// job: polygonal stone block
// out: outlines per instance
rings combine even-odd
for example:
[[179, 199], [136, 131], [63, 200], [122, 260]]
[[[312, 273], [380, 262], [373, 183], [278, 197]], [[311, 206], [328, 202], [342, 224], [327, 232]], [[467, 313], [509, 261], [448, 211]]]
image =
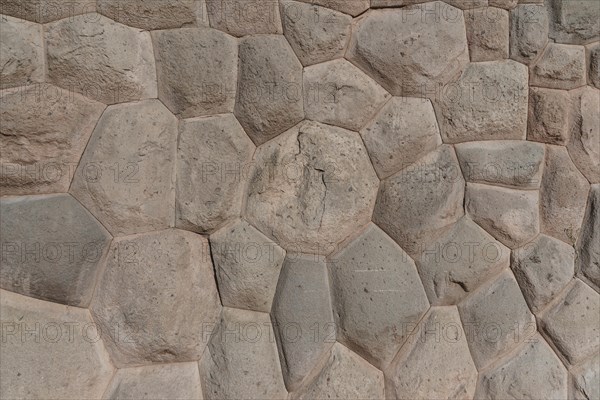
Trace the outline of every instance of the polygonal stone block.
[[282, 25], [278, 1], [272, 0], [206, 0], [207, 12], [211, 27], [221, 30], [231, 35], [238, 37], [247, 35], [264, 34], [282, 34]]
[[45, 60], [43, 38], [41, 25], [8, 16], [2, 15], [0, 18], [0, 33], [3, 39], [0, 45], [0, 65], [2, 65], [0, 72], [0, 89], [4, 89], [43, 81], [45, 74]]
[[530, 85], [535, 86], [567, 90], [586, 85], [586, 73], [585, 50], [584, 46], [578, 46], [549, 43], [540, 58], [530, 66]]
[[49, 22], [74, 16], [87, 13], [92, 13], [96, 11], [96, 0], [71, 0], [67, 1], [47, 0], [0, 0], [0, 14], [8, 15], [43, 24]]
[[577, 251], [576, 268], [578, 275], [583, 275], [591, 282], [591, 286], [600, 292], [600, 185], [595, 184], [591, 188], [587, 204], [587, 209], [584, 218], [584, 222], [576, 246]]
[[561, 90], [543, 88], [531, 87], [529, 93], [528, 126], [527, 139], [533, 141], [558, 145], [565, 145], [568, 141], [570, 133], [570, 127], [569, 127], [571, 103], [569, 92]]
[[199, 18], [201, 10], [201, 2], [197, 0], [145, 0], [141, 1], [131, 0], [127, 1], [119, 0], [96, 0], [98, 12], [116, 21], [126, 25], [146, 30], [151, 30], [175, 28], [198, 25], [205, 25], [203, 20]]
[[570, 92], [571, 100], [570, 131], [569, 141], [567, 147], [570, 156], [581, 173], [592, 183], [600, 183], [600, 115], [597, 110], [600, 110], [600, 90], [588, 86], [583, 88], [576, 90]]
[[368, 9], [370, 4], [369, 0], [298, 0], [304, 2], [314, 4], [335, 10], [348, 14], [352, 16], [357, 16], [362, 13]]
[[592, 85], [599, 89], [600, 89], [600, 44], [599, 42], [586, 46], [586, 57], [588, 68], [588, 84]]
[[465, 10], [465, 23], [470, 56], [470, 61], [475, 62], [499, 60], [508, 58], [509, 52], [509, 15], [508, 11], [493, 7], [486, 7], [482, 8]]
[[582, 0], [555, 0], [545, 2], [551, 14], [550, 23], [550, 37], [559, 43], [564, 43], [583, 44], [591, 42], [600, 38], [600, 10], [597, 6], [594, 1]]
[[547, 9], [543, 5], [529, 4], [520, 4], [510, 12], [510, 58], [523, 64], [528, 65], [536, 59], [542, 52], [548, 42], [548, 35], [549, 25]]
[[600, 398], [600, 354], [595, 354], [595, 355], [570, 370], [571, 376], [570, 382], [571, 394], [574, 400], [588, 400], [598, 398]]

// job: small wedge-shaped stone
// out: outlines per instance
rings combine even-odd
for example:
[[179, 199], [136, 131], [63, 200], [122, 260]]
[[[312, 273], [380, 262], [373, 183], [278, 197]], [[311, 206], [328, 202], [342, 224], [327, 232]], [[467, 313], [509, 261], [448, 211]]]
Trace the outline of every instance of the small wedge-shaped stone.
[[538, 191], [530, 190], [518, 190], [473, 183], [468, 183], [465, 195], [465, 210], [472, 219], [505, 245], [511, 248], [519, 247], [533, 239], [540, 231], [540, 218], [538, 209], [539, 197]]
[[578, 46], [549, 43], [543, 53], [537, 61], [530, 66], [530, 85], [535, 86], [567, 90], [586, 85], [586, 73], [585, 50], [584, 46]]
[[572, 365], [577, 364], [600, 350], [600, 295], [580, 280], [575, 279], [574, 284], [564, 292], [562, 296], [549, 307], [540, 318], [542, 328], [568, 362]]
[[572, 377], [570, 381], [572, 395], [574, 400], [588, 400], [600, 398], [600, 355], [596, 354], [586, 361], [570, 370]]
[[48, 75], [50, 82], [66, 89], [75, 91], [95, 100], [108, 104], [120, 103], [157, 97], [157, 92], [155, 63], [150, 34], [115, 22], [103, 16], [92, 14], [87, 14], [54, 22], [45, 26], [44, 31], [47, 51]]
[[394, 97], [384, 106], [372, 122], [361, 131], [361, 135], [364, 141], [374, 166], [380, 178], [388, 177], [413, 163], [431, 151], [435, 150], [442, 142], [434, 110], [430, 101], [425, 99]]
[[118, 367], [138, 365], [153, 362], [178, 362], [199, 360], [206, 346], [205, 333], [217, 320], [221, 308], [215, 282], [208, 243], [202, 236], [189, 232], [171, 229], [145, 234], [116, 238], [111, 245], [103, 275], [100, 280], [90, 308], [113, 360]]
[[388, 93], [379, 85], [360, 70], [345, 59], [339, 59], [304, 68], [304, 106], [306, 118], [336, 126], [357, 131], [363, 127], [374, 115], [389, 97]]
[[540, 187], [541, 182], [545, 150], [543, 145], [525, 141], [510, 141], [490, 141], [462, 143], [455, 146], [458, 159], [467, 182], [484, 183], [496, 185], [535, 189]]
[[174, 181], [177, 129], [177, 119], [157, 100], [147, 100], [140, 102], [109, 106], [100, 119], [87, 146], [76, 172], [70, 192], [116, 236], [155, 230], [172, 226], [174, 215]]
[[586, 51], [588, 67], [588, 83], [594, 86], [598, 89], [600, 89], [600, 42], [597, 42], [586, 47]]
[[2, 152], [0, 159], [2, 166], [0, 173], [0, 186], [3, 195], [18, 195], [67, 192], [70, 184], [72, 176], [95, 126], [105, 108], [103, 104], [87, 99], [82, 96], [48, 84], [41, 84], [18, 89], [13, 92], [8, 89], [0, 98], [0, 118], [2, 122], [0, 141]]
[[282, 25], [278, 1], [270, 0], [206, 0], [206, 6], [211, 27], [221, 30], [231, 35], [238, 37], [249, 35], [262, 34], [282, 34]]
[[370, 5], [370, 0], [298, 0], [307, 3], [315, 4], [321, 6], [335, 10], [348, 14], [352, 16], [356, 16], [362, 13], [368, 9]]
[[532, 4], [522, 4], [510, 11], [510, 58], [527, 65], [534, 61], [542, 52], [548, 42], [548, 35], [549, 25], [547, 8], [542, 5]]
[[0, 345], [0, 395], [1, 399], [49, 398], [70, 400], [89, 399], [99, 399], [111, 378], [114, 370], [87, 310], [33, 299], [6, 291], [0, 291], [0, 313], [2, 317], [2, 341]]
[[197, 0], [131, 0], [127, 1], [119, 0], [96, 0], [98, 12], [116, 21], [126, 25], [142, 29], [149, 30], [176, 28], [192, 25], [204, 25], [202, 20], [198, 21], [199, 8], [201, 3]]
[[250, 137], [257, 145], [261, 144], [278, 135], [300, 122], [304, 117], [302, 89], [302, 66], [286, 39], [280, 35], [258, 35], [245, 38], [241, 41], [239, 48], [239, 70], [235, 114]]
[[469, 43], [470, 60], [474, 62], [500, 60], [508, 58], [509, 54], [509, 15], [508, 11], [493, 7], [485, 7], [483, 8], [469, 9], [464, 11], [468, 45]]
[[600, 90], [587, 86], [586, 87], [570, 92], [572, 105], [570, 119], [570, 139], [567, 147], [570, 155], [574, 163], [586, 178], [592, 183], [600, 183]]
[[278, 400], [287, 398], [287, 391], [284, 384], [271, 322], [268, 314], [230, 308], [224, 308], [222, 312], [220, 322], [210, 339], [205, 353], [200, 363], [200, 371], [205, 400], [219, 399]]
[[224, 306], [266, 312], [270, 312], [281, 268], [286, 254], [284, 250], [244, 220], [238, 220], [234, 224], [225, 226], [210, 236], [211, 250], [221, 299]]
[[4, 89], [43, 81], [45, 73], [44, 64], [45, 60], [43, 39], [42, 32], [42, 26], [38, 24], [4, 15], [0, 15], [0, 34], [3, 38], [0, 44], [0, 89]]
[[152, 34], [156, 58], [158, 85], [158, 96], [172, 112], [183, 118], [232, 112], [234, 107], [237, 78], [238, 58], [237, 41], [232, 37], [215, 29], [205, 29], [185, 28], [154, 32]]
[[594, 1], [582, 0], [554, 0], [552, 1], [547, 1], [546, 4], [551, 14], [550, 37], [559, 43], [565, 43], [582, 44], [591, 42], [600, 38], [600, 10]]
[[439, 97], [435, 102], [442, 137], [445, 143], [456, 143], [468, 141], [511, 139], [525, 139], [527, 124], [528, 94], [528, 75], [526, 66], [511, 60], [471, 63], [458, 80], [451, 84], [447, 92]]
[[[0, 14], [8, 15], [43, 24], [49, 22], [78, 15], [96, 11], [96, 4], [95, 0], [71, 0], [67, 1], [47, 0], [0, 0]], [[95, 17], [88, 17], [92, 22]]]
[[575, 253], [573, 248], [567, 244], [557, 239], [541, 234], [533, 241], [520, 248], [513, 251], [511, 255], [511, 267], [520, 286], [524, 296], [532, 311], [536, 313], [541, 310], [560, 293], [560, 291], [573, 279]]
[[329, 260], [328, 266], [332, 284], [332, 297], [339, 338], [377, 366], [384, 366], [389, 364], [406, 338], [409, 326], [417, 323], [428, 308], [429, 303], [413, 261], [397, 244], [375, 225], [370, 225], [365, 232]]
[[591, 283], [595, 287], [596, 291], [600, 291], [600, 185], [596, 184], [591, 187], [587, 204], [587, 208], [581, 232], [576, 246], [577, 250], [576, 270], [579, 274], [583, 274]]
[[477, 372], [470, 354], [466, 335], [461, 324], [460, 317], [456, 307], [433, 307], [415, 329], [410, 343], [405, 345], [386, 373], [386, 387], [389, 395], [394, 395], [397, 400], [434, 399], [462, 399], [473, 398], [477, 377]]
[[177, 167], [176, 226], [188, 230], [204, 233], [211, 232], [231, 219], [240, 215], [244, 188], [248, 172], [247, 168], [255, 149], [254, 145], [236, 119], [232, 114], [184, 120], [180, 124]]
[[528, 127], [527, 138], [528, 140], [558, 145], [566, 145], [569, 139], [570, 129], [569, 123], [570, 119], [571, 102], [569, 92], [561, 90], [543, 88], [531, 87], [529, 94]]
[[110, 241], [110, 235], [84, 207], [68, 194], [52, 195], [1, 198], [0, 203], [2, 221], [0, 228], [2, 247], [2, 267], [0, 271], [0, 287], [32, 297], [86, 308], [91, 298], [99, 264]]

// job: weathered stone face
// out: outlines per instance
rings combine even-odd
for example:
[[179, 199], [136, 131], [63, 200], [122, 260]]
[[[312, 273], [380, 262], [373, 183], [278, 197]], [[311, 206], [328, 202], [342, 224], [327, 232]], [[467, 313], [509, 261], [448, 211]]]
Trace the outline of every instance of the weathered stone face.
[[588, 66], [588, 83], [589, 83], [599, 89], [600, 89], [600, 43], [597, 43], [586, 46], [586, 50]]
[[211, 27], [221, 30], [231, 35], [238, 37], [249, 35], [262, 34], [282, 34], [282, 26], [278, 1], [272, 0], [246, 0], [242, 2], [235, 0], [206, 0], [207, 12]]
[[591, 187], [587, 204], [587, 208], [583, 224], [576, 247], [577, 251], [576, 269], [579, 274], [583, 274], [591, 283], [596, 290], [600, 292], [600, 196], [600, 185], [596, 184]]
[[597, 354], [588, 360], [577, 366], [570, 371], [572, 376], [571, 383], [571, 392], [573, 395], [575, 400], [585, 400], [596, 397], [600, 397], [600, 355]]
[[543, 88], [531, 87], [529, 94], [528, 128], [527, 137], [528, 140], [558, 145], [564, 145], [568, 142], [570, 134], [570, 97], [569, 92], [561, 90]]
[[8, 16], [2, 15], [0, 18], [0, 33], [3, 39], [0, 45], [0, 65], [2, 65], [0, 72], [0, 89], [4, 89], [34, 83], [38, 83], [44, 81], [45, 69], [45, 61], [44, 46], [42, 34], [42, 26], [38, 24], [22, 20]]
[[591, 42], [600, 38], [600, 12], [594, 3], [584, 0], [556, 0], [546, 3], [551, 15], [549, 37], [560, 43], [568, 43], [579, 44]]
[[571, 158], [581, 173], [592, 183], [600, 183], [600, 116], [598, 112], [600, 108], [600, 91], [596, 89], [586, 86], [586, 87], [570, 92], [571, 98], [571, 105], [569, 141], [567, 147]]
[[582, 46], [577, 46], [549, 43], [539, 59], [530, 66], [530, 84], [534, 86], [568, 90], [586, 85], [586, 75], [585, 48]]
[[548, 42], [548, 35], [549, 25], [547, 8], [542, 5], [532, 4], [520, 4], [510, 12], [510, 58], [521, 63], [528, 65], [536, 59], [542, 52]]
[[53, 0], [0, 0], [0, 14], [8, 15], [26, 20], [43, 24], [54, 21], [87, 13], [92, 13], [96, 11], [96, 0], [70, 0], [65, 2]]
[[126, 25], [142, 29], [149, 30], [180, 28], [188, 26], [207, 26], [206, 18], [197, 18], [202, 16], [201, 2], [197, 0], [171, 0], [167, 1], [159, 0], [130, 1], [112, 0], [95, 0], [97, 4], [97, 8], [98, 12], [116, 21]]
[[464, 10], [467, 38], [469, 46], [470, 60], [474, 62], [499, 60], [508, 58], [509, 50], [509, 15], [508, 11], [493, 7], [486, 7], [469, 10]]
[[342, 12], [348, 14], [352, 16], [356, 16], [366, 11], [369, 7], [369, 0], [302, 0], [298, 0], [304, 2], [314, 4], [325, 7]]

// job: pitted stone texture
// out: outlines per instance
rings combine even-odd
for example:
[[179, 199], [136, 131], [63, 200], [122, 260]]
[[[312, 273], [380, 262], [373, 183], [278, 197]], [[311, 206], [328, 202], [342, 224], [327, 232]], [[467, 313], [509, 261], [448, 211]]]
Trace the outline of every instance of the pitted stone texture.
[[318, 376], [308, 386], [293, 394], [290, 398], [301, 400], [328, 399], [346, 400], [354, 398], [361, 399], [384, 399], [384, 380], [383, 373], [342, 345], [336, 342], [331, 350], [328, 360]]
[[15, 18], [8, 16], [0, 15], [0, 34], [3, 38], [0, 47], [0, 89], [25, 85], [43, 81], [45, 73], [45, 60], [43, 39], [42, 32], [42, 26], [38, 24]]
[[594, 354], [600, 350], [600, 295], [580, 280], [575, 279], [574, 284], [563, 293], [544, 313], [540, 319], [540, 324], [543, 330], [550, 338], [569, 364], [574, 365], [579, 363], [586, 358]]
[[528, 128], [527, 139], [534, 141], [558, 145], [566, 145], [569, 139], [570, 129], [569, 123], [570, 119], [570, 97], [569, 92], [561, 90], [543, 88], [531, 87], [530, 90], [528, 118]]
[[470, 58], [471, 62], [489, 61], [505, 59], [509, 57], [509, 15], [508, 11], [493, 7], [483, 7], [485, 8], [469, 9], [464, 11], [467, 37], [469, 46]]
[[108, 254], [105, 270], [99, 282], [91, 307], [92, 313], [114, 362], [118, 367], [139, 365], [154, 362], [176, 362], [199, 360], [206, 346], [204, 338], [206, 328], [217, 321], [220, 309], [219, 296], [216, 288], [207, 240], [194, 233], [171, 229], [114, 239]]
[[0, 145], [3, 149], [0, 159], [2, 166], [0, 173], [0, 186], [3, 195], [17, 195], [66, 192], [69, 187], [73, 173], [96, 124], [105, 108], [103, 104], [87, 99], [80, 95], [46, 84], [17, 89], [13, 92], [6, 90], [0, 97], [0, 118], [2, 122]]
[[244, 220], [239, 220], [231, 225], [225, 226], [210, 236], [211, 252], [214, 261], [217, 281], [222, 302], [224, 306], [266, 312], [270, 312], [281, 268], [286, 254], [284, 250]]
[[530, 85], [535, 86], [567, 90], [586, 85], [586, 75], [585, 48], [581, 46], [566, 45], [562, 44], [549, 43], [543, 53], [537, 61], [530, 66]]
[[577, 240], [585, 211], [589, 188], [589, 183], [572, 162], [566, 148], [558, 146], [546, 146], [546, 158], [540, 193], [540, 206], [541, 232], [559, 239], [572, 245]]
[[299, 1], [281, 0], [281, 7], [283, 32], [302, 64], [306, 66], [323, 62], [337, 58], [342, 58], [351, 35], [351, 26], [352, 18], [348, 15], [312, 4], [307, 4]]
[[317, 5], [335, 10], [353, 16], [357, 16], [365, 11], [369, 8], [370, 4], [370, 0], [298, 0], [303, 2]]
[[97, 274], [98, 266], [110, 241], [110, 235], [86, 209], [72, 197], [66, 194], [54, 195], [1, 198], [0, 205], [2, 220], [0, 227], [2, 246], [2, 267], [0, 271], [0, 286], [5, 289], [32, 297], [82, 307], [86, 307], [91, 299]]
[[223, 308], [219, 325], [214, 332], [208, 344], [207, 349], [200, 362], [200, 372], [205, 399], [254, 399], [258, 400], [271, 399], [285, 399], [287, 395], [279, 362], [277, 346], [274, 341], [274, 337], [270, 319], [268, 314], [229, 308]]
[[176, 227], [201, 233], [211, 232], [228, 221], [240, 215], [249, 166], [255, 147], [233, 114], [185, 120], [180, 122], [177, 166]]
[[338, 329], [338, 338], [376, 365], [385, 366], [389, 364], [406, 338], [408, 331], [407, 326], [417, 323], [430, 306], [413, 261], [397, 244], [375, 225], [370, 225], [367, 230], [329, 260], [328, 266], [331, 278], [334, 315]]
[[300, 122], [304, 117], [302, 89], [302, 66], [286, 39], [280, 35], [261, 35], [244, 38], [240, 43], [239, 50], [239, 70], [235, 114], [250, 137], [258, 145], [264, 143]]
[[333, 251], [336, 244], [342, 241], [357, 229], [369, 222], [375, 202], [379, 181], [358, 133], [335, 127], [307, 121], [259, 148], [254, 159], [246, 207], [246, 216], [253, 225], [272, 238], [285, 249], [297, 252], [327, 254]]
[[352, 130], [358, 131], [371, 119], [389, 97], [387, 92], [359, 69], [346, 60], [340, 59], [323, 63], [305, 68], [303, 80], [304, 90], [304, 106], [306, 118]]
[[237, 61], [238, 53], [236, 40], [231, 36], [213, 29], [205, 29], [186, 28], [181, 29], [152, 32], [156, 59], [158, 86], [158, 96], [172, 112], [183, 118], [231, 112], [234, 108], [237, 78]]
[[600, 38], [600, 10], [594, 1], [582, 0], [554, 0], [545, 2], [551, 14], [550, 25], [550, 32], [549, 36], [558, 43], [566, 43], [581, 44], [591, 42]]
[[525, 141], [510, 141], [490, 141], [462, 143], [455, 146], [458, 159], [467, 182], [483, 183], [495, 185], [534, 189], [539, 188], [541, 182], [545, 151], [544, 145]]
[[478, 386], [475, 398], [485, 400], [514, 398], [519, 399], [567, 399], [567, 372], [561, 362], [541, 336], [537, 334], [522, 345], [516, 354], [509, 356], [498, 362], [490, 369], [480, 374]]
[[95, 100], [108, 104], [120, 103], [157, 97], [155, 62], [150, 34], [115, 22], [103, 16], [95, 14], [87, 14], [54, 22], [44, 26], [47, 51], [48, 75], [50, 82], [66, 89], [75, 91]]
[[[448, 83], [469, 61], [468, 49], [462, 12], [448, 4], [437, 1], [430, 4], [413, 5], [399, 10], [372, 10], [364, 18], [359, 21], [354, 31], [346, 56], [375, 79], [393, 95], [406, 96], [428, 97], [432, 91], [439, 91], [439, 86]], [[428, 13], [433, 13], [434, 23], [428, 22], [424, 16]]]
[[510, 251], [479, 226], [468, 218], [464, 217], [452, 227], [450, 231], [425, 245], [417, 261], [417, 267], [430, 302], [434, 305], [450, 305], [457, 304], [490, 277], [509, 265]]
[[177, 126], [177, 119], [157, 100], [144, 100], [146, 101], [109, 106], [100, 119], [82, 157], [69, 191], [116, 236], [155, 230], [172, 226], [174, 217], [174, 181]]
[[249, 35], [262, 34], [282, 34], [282, 24], [280, 15], [279, 4], [277, 0], [205, 0], [209, 19], [211, 27], [221, 30], [231, 35], [238, 37]]
[[586, 361], [570, 370], [572, 377], [570, 382], [571, 388], [571, 394], [574, 400], [587, 400], [600, 398], [600, 355], [596, 354]]
[[[96, 0], [73, 0], [68, 1], [46, 0], [0, 0], [0, 14], [8, 15], [43, 24], [65, 18], [96, 11]], [[94, 16], [89, 19], [93, 20]]]
[[600, 43], [595, 43], [590, 45], [586, 46], [586, 51], [588, 67], [588, 83], [600, 89]]
[[466, 141], [512, 139], [525, 139], [527, 124], [528, 90], [528, 77], [527, 68], [523, 65], [511, 60], [470, 63], [461, 77], [452, 84], [452, 88], [440, 96], [435, 102], [442, 137], [445, 143], [457, 143]]
[[431, 151], [435, 150], [442, 143], [434, 110], [430, 101], [425, 99], [394, 97], [382, 108], [373, 121], [360, 132], [376, 171], [380, 178], [388, 177], [413, 163]]
[[548, 303], [552, 301], [573, 278], [575, 253], [573, 248], [560, 240], [541, 234], [533, 241], [520, 248], [513, 251], [511, 255], [511, 267], [520, 286], [527, 303], [534, 313], [541, 311]]
[[587, 204], [587, 208], [581, 232], [576, 247], [577, 251], [576, 270], [578, 274], [583, 274], [591, 283], [592, 287], [595, 287], [596, 291], [600, 291], [600, 185], [596, 184], [591, 187]]
[[570, 139], [567, 147], [570, 155], [574, 163], [586, 178], [592, 183], [600, 183], [600, 91], [591, 87], [587, 86], [586, 87], [570, 92], [572, 108], [570, 118]]
[[460, 317], [456, 307], [432, 307], [416, 329], [410, 342], [405, 345], [386, 373], [386, 392], [400, 400], [429, 399], [460, 399], [473, 398], [477, 377], [477, 372], [470, 355], [465, 333], [462, 327]]
[[412, 255], [419, 254], [424, 240], [440, 232], [460, 219], [464, 214], [463, 206], [464, 190], [465, 183], [455, 154], [451, 146], [444, 145], [425, 156], [412, 165], [382, 181], [379, 192], [372, 220], [397, 242], [406, 251]]
[[7, 399], [25, 398], [100, 399], [114, 371], [101, 341], [95, 339], [96, 333], [92, 327], [93, 322], [87, 310], [57, 304], [33, 299], [5, 291], [0, 291], [0, 309], [2, 317], [3, 332], [0, 347], [0, 397]]
[[518, 3], [518, 0], [489, 0], [488, 2], [489, 6], [494, 7], [503, 8], [509, 10], [510, 10], [516, 7]]
[[510, 248], [518, 247], [530, 241], [540, 232], [540, 218], [538, 207], [540, 197], [537, 190], [518, 190], [473, 183], [469, 183], [466, 188], [465, 199], [465, 210], [470, 217], [498, 240]]
[[296, 390], [322, 357], [335, 342], [336, 334], [327, 275], [327, 267], [322, 257], [317, 255], [288, 254], [284, 262], [271, 313], [285, 384], [289, 391]]
[[137, 400], [166, 399], [177, 399], [200, 400], [202, 396], [198, 366], [196, 362], [168, 364], [118, 369], [102, 399]]
[[151, 30], [175, 28], [180, 28], [186, 26], [204, 25], [203, 20], [198, 21], [198, 16], [200, 9], [200, 1], [196, 0], [145, 0], [141, 1], [105, 0], [96, 0], [98, 12], [116, 21], [126, 25], [146, 30]]
[[510, 58], [527, 65], [536, 60], [543, 51], [548, 41], [549, 22], [547, 8], [542, 5], [534, 4], [520, 4], [510, 12]]

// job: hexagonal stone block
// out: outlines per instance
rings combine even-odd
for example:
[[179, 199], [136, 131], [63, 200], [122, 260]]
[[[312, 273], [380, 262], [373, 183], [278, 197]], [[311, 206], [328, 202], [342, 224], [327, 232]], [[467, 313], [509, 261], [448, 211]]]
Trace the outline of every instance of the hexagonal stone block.
[[581, 0], [555, 0], [547, 3], [551, 16], [550, 23], [550, 37], [559, 43], [571, 43], [578, 44], [591, 42], [600, 38], [600, 11], [597, 6], [593, 1]]
[[221, 30], [231, 35], [239, 37], [247, 35], [264, 34], [282, 34], [282, 25], [278, 1], [268, 0], [206, 0], [207, 12], [211, 27]]
[[466, 336], [461, 324], [460, 317], [456, 307], [433, 307], [415, 329], [410, 343], [406, 344], [386, 372], [386, 388], [387, 395], [394, 395], [401, 400], [455, 398], [473, 398], [477, 377], [477, 372], [470, 355]]
[[33, 299], [6, 291], [0, 291], [0, 307], [2, 318], [2, 342], [0, 346], [0, 397], [5, 398], [56, 398], [65, 399], [100, 398], [114, 371], [107, 354], [94, 328], [94, 324], [87, 310]]
[[530, 85], [536, 86], [567, 90], [576, 88], [586, 84], [586, 75], [585, 48], [582, 46], [577, 46], [549, 43], [540, 58], [530, 66]]
[[370, 4], [369, 0], [298, 0], [304, 2], [314, 4], [325, 7], [342, 12], [343, 13], [349, 14], [352, 16], [357, 16], [365, 11], [369, 8]]
[[287, 391], [284, 384], [272, 327], [268, 314], [229, 308], [224, 308], [221, 317], [220, 322], [211, 337], [205, 353], [200, 362], [200, 372], [205, 399], [286, 399]]
[[534, 61], [542, 52], [548, 42], [548, 35], [549, 25], [547, 8], [542, 5], [532, 4], [520, 4], [514, 9], [510, 11], [510, 58], [527, 65]]
[[181, 121], [178, 149], [176, 194], [176, 227], [203, 233], [211, 232], [228, 221], [240, 215], [244, 188], [252, 155], [255, 151], [255, 147], [233, 115], [229, 114], [203, 118], [191, 119]]
[[600, 91], [588, 86], [584, 86], [586, 87], [570, 92], [571, 98], [570, 133], [570, 139], [567, 147], [570, 155], [574, 163], [586, 178], [592, 183], [600, 183], [600, 116], [598, 112], [600, 108]]
[[428, 308], [429, 303], [413, 261], [400, 247], [379, 228], [371, 224], [364, 232], [328, 261], [328, 266], [331, 279], [334, 314], [340, 340], [348, 344], [375, 365], [382, 366], [389, 364], [407, 337], [410, 325], [416, 324]]
[[126, 25], [146, 30], [150, 30], [176, 28], [180, 28], [186, 26], [205, 25], [200, 17], [201, 9], [201, 3], [197, 0], [171, 0], [167, 1], [161, 0], [127, 1], [117, 0], [96, 0], [98, 12], [116, 21]]
[[531, 87], [529, 94], [528, 126], [527, 139], [534, 141], [558, 145], [565, 145], [568, 141], [570, 134], [570, 127], [569, 127], [571, 103], [569, 92], [561, 90], [543, 88]]
[[244, 220], [239, 220], [222, 228], [210, 236], [211, 249], [221, 300], [224, 306], [266, 312], [270, 312], [280, 272], [286, 252], [274, 242]]
[[455, 154], [451, 146], [442, 146], [426, 155], [416, 163], [385, 179], [380, 186], [372, 220], [397, 242], [406, 251], [411, 255], [419, 254], [424, 240], [442, 231], [447, 227], [460, 219], [464, 213], [463, 207], [464, 189], [465, 183]]
[[528, 90], [528, 75], [526, 66], [510, 60], [470, 63], [460, 78], [448, 86], [448, 91], [434, 102], [436, 109], [442, 137], [445, 143], [457, 143], [467, 141], [511, 139], [525, 139], [527, 124]]
[[45, 73], [45, 60], [43, 38], [41, 25], [8, 16], [2, 15], [0, 18], [0, 33], [3, 38], [0, 47], [0, 65], [2, 65], [0, 72], [0, 77], [1, 89], [29, 84], [43, 81]]
[[600, 291], [600, 185], [592, 185], [589, 195], [586, 213], [584, 217], [584, 221], [576, 247], [577, 251], [576, 270], [578, 274], [583, 274], [591, 283], [592, 287], [595, 287], [596, 291]]
[[299, 252], [327, 254], [334, 250], [336, 244], [342, 241], [358, 228], [369, 223], [379, 182], [358, 133], [327, 125], [308, 121], [295, 127], [274, 140], [259, 147], [253, 161], [253, 167], [246, 202], [246, 216], [253, 225], [276, 241], [285, 249]]
[[586, 56], [588, 67], [588, 84], [592, 85], [599, 89], [600, 89], [600, 43], [595, 43], [590, 45], [586, 46]]
[[96, 11], [96, 5], [95, 0], [72, 0], [67, 1], [45, 0], [0, 0], [0, 14], [8, 15], [43, 24], [45, 23]]
[[233, 37], [214, 29], [205, 29], [185, 28], [153, 32], [152, 36], [156, 58], [156, 66], [158, 82], [158, 96], [173, 113], [183, 118], [232, 112], [234, 107], [237, 81], [237, 59], [238, 55], [237, 42]]
[[103, 223], [113, 235], [123, 235], [154, 230], [172, 226], [174, 217], [174, 180], [177, 130], [177, 120], [159, 100], [146, 100], [145, 101], [112, 106], [108, 107], [98, 122], [75, 173], [70, 192]]
[[2, 121], [2, 134], [0, 141], [3, 150], [0, 158], [2, 166], [0, 173], [0, 187], [3, 195], [18, 195], [67, 192], [75, 169], [93, 130], [105, 107], [103, 104], [87, 99], [80, 95], [48, 84], [34, 85], [14, 91], [6, 90], [0, 97], [0, 117]]
[[32, 297], [82, 307], [88, 306], [93, 292], [99, 263], [103, 257], [111, 238], [109, 234], [85, 208], [68, 194], [56, 194], [52, 195], [17, 197], [3, 197], [0, 201], [2, 220], [0, 227], [2, 246], [2, 267], [0, 271], [0, 287]]
[[138, 365], [153, 362], [178, 362], [199, 360], [206, 346], [204, 336], [217, 320], [221, 308], [215, 282], [207, 239], [194, 233], [172, 229], [114, 239], [107, 258], [105, 270], [99, 282], [90, 308], [113, 360], [118, 367]]
[[470, 59], [473, 62], [499, 60], [508, 58], [509, 52], [509, 15], [508, 11], [493, 7], [483, 7], [485, 8], [469, 9], [464, 11], [467, 38], [469, 47]]
[[[412, 5], [400, 10], [373, 10], [357, 23], [346, 56], [354, 63], [364, 70], [392, 94], [398, 96], [409, 96], [428, 97], [439, 90], [438, 86], [447, 84], [469, 61], [468, 49], [463, 15], [461, 11], [447, 4], [438, 1], [431, 4]], [[426, 15], [435, 22], [427, 21]]]
[[346, 60], [340, 59], [304, 68], [304, 106], [306, 118], [352, 130], [358, 131], [371, 119], [389, 97], [387, 92], [359, 69]]
[[382, 108], [374, 119], [360, 132], [376, 171], [382, 179], [410, 165], [431, 151], [435, 150], [442, 142], [434, 110], [430, 100], [425, 99], [394, 97]]
[[570, 381], [571, 392], [574, 400], [587, 400], [596, 398], [600, 398], [600, 355], [596, 354], [586, 361], [570, 370], [572, 377]]
[[239, 69], [237, 93], [234, 113], [252, 140], [258, 145], [263, 143], [289, 129], [301, 121], [304, 117], [302, 89], [302, 66], [286, 39], [280, 35], [258, 35], [242, 39], [239, 48]]

